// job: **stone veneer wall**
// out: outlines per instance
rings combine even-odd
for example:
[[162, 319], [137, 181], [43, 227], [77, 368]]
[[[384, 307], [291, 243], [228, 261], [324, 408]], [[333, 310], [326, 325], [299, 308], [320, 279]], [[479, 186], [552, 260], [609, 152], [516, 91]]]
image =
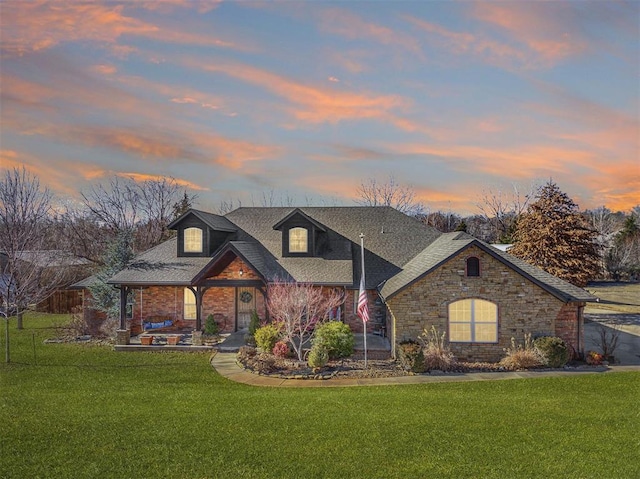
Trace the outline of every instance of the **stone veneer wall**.
[[[450, 343], [451, 348], [458, 359], [472, 361], [497, 361], [504, 357], [504, 348], [509, 347], [512, 336], [521, 343], [526, 333], [558, 335], [577, 349], [581, 349], [584, 343], [583, 338], [578, 339], [578, 334], [585, 334], [578, 318], [581, 305], [564, 303], [479, 248], [471, 247], [450, 260], [388, 301], [389, 310], [395, 320], [392, 338], [396, 344], [402, 340], [415, 339], [427, 328], [434, 326], [441, 332], [448, 332], [448, 305], [453, 301], [469, 298], [477, 298], [495, 302], [498, 308], [498, 343]], [[479, 257], [480, 263], [480, 277], [466, 277], [466, 259], [471, 256]]]

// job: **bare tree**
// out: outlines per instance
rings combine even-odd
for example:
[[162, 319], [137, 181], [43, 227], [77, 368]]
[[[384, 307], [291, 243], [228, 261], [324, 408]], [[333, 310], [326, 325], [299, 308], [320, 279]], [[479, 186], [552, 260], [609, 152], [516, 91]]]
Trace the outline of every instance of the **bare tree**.
[[116, 177], [112, 177], [109, 181], [108, 185], [98, 184], [91, 187], [87, 194], [81, 193], [85, 207], [105, 226], [115, 234], [124, 231], [132, 233], [140, 219], [139, 207], [140, 201], [140, 194], [137, 188], [133, 187], [133, 181], [124, 181]]
[[95, 185], [86, 193], [82, 193], [83, 203], [86, 211], [85, 215], [95, 219], [99, 225], [108, 229], [111, 234], [109, 239], [114, 240], [118, 235], [128, 234], [135, 238], [135, 251], [145, 250], [171, 237], [166, 227], [173, 218], [174, 211], [183, 203], [190, 204], [195, 200], [196, 196], [190, 194], [176, 182], [175, 178], [167, 177], [141, 182], [136, 182], [133, 178], [121, 179], [115, 176], [105, 185], [101, 184]]
[[197, 196], [190, 195], [171, 177], [163, 177], [158, 179], [144, 181], [136, 184], [140, 201], [139, 209], [142, 219], [142, 223], [137, 231], [138, 243], [142, 245], [142, 249], [146, 249], [168, 239], [171, 235], [167, 227], [173, 218], [174, 206], [181, 201], [191, 205]]
[[424, 213], [425, 208], [423, 204], [416, 199], [415, 191], [410, 186], [403, 186], [397, 183], [394, 177], [390, 175], [386, 183], [380, 183], [374, 178], [369, 178], [367, 181], [363, 181], [357, 191], [360, 197], [354, 201], [358, 204], [365, 206], [390, 206], [410, 216], [418, 216]]
[[516, 223], [519, 217], [526, 211], [529, 204], [541, 188], [533, 182], [528, 192], [524, 192], [515, 182], [507, 192], [502, 189], [492, 190], [493, 189], [484, 190], [479, 201], [476, 205], [489, 223], [493, 225], [494, 232], [489, 241], [496, 242], [511, 243]]
[[299, 360], [303, 360], [303, 353], [304, 345], [309, 343], [316, 325], [329, 320], [330, 312], [344, 302], [344, 295], [341, 291], [331, 288], [323, 288], [305, 283], [297, 283], [275, 282], [268, 285], [268, 300], [267, 305], [269, 313], [272, 319], [282, 324], [284, 337], [292, 346], [297, 355]]
[[17, 329], [23, 329], [23, 314], [29, 307], [49, 297], [67, 278], [67, 256], [65, 252], [45, 250], [47, 240], [46, 227], [50, 218], [52, 195], [48, 188], [41, 188], [38, 177], [29, 173], [24, 167], [20, 169], [6, 170], [0, 182], [0, 252], [2, 256], [0, 276], [0, 298], [2, 302], [1, 308], [6, 318], [13, 314], [17, 315]]
[[463, 220], [460, 216], [450, 211], [447, 212], [438, 211], [434, 212], [429, 212], [419, 215], [419, 219], [425, 224], [434, 228], [441, 232], [446, 233], [454, 231], [460, 226]]

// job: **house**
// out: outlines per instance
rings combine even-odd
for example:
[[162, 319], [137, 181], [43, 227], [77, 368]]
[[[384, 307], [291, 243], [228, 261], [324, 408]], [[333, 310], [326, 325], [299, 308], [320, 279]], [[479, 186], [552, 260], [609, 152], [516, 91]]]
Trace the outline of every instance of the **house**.
[[17, 277], [22, 281], [29, 281], [31, 285], [27, 289], [34, 292], [28, 296], [36, 301], [32, 306], [36, 311], [59, 314], [66, 314], [71, 312], [82, 304], [82, 297], [80, 291], [71, 287], [75, 282], [84, 277], [90, 272], [91, 262], [62, 250], [24, 250], [15, 255], [17, 265], [11, 263], [6, 252], [0, 252], [0, 286], [3, 298], [15, 294], [10, 291], [16, 289], [14, 273], [18, 272]]
[[585, 303], [594, 299], [589, 293], [550, 275], [464, 233], [442, 233], [389, 207], [268, 207], [264, 208], [239, 208], [223, 216], [192, 209], [168, 226], [177, 232], [175, 237], [142, 254], [126, 269], [108, 280], [121, 290], [121, 322], [118, 342], [126, 344], [131, 333], [138, 334], [146, 323], [172, 321], [200, 330], [207, 316], [213, 314], [223, 332], [231, 332], [248, 328], [252, 311], [266, 319], [267, 284], [278, 280], [311, 283], [319, 286], [343, 289], [345, 302], [333, 315], [350, 325], [355, 332], [362, 332], [362, 323], [355, 314], [361, 268], [360, 233], [364, 234], [366, 282], [372, 324], [367, 328], [389, 337], [393, 355], [398, 342], [407, 339], [414, 339], [426, 328], [433, 326], [445, 333], [458, 357], [474, 360], [498, 360], [513, 337], [522, 340], [525, 333], [558, 335], [580, 352], [584, 346], [583, 311]]

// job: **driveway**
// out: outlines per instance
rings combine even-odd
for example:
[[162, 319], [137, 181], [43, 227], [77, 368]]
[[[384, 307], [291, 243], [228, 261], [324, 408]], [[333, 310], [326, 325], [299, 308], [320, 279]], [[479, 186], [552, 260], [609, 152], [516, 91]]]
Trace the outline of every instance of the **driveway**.
[[601, 330], [609, 334], [619, 332], [618, 345], [614, 352], [616, 360], [616, 364], [627, 365], [640, 365], [640, 314], [636, 314], [620, 313], [615, 311], [603, 310], [592, 310], [592, 312], [585, 313], [585, 351], [593, 350], [598, 352], [602, 352], [599, 345]]

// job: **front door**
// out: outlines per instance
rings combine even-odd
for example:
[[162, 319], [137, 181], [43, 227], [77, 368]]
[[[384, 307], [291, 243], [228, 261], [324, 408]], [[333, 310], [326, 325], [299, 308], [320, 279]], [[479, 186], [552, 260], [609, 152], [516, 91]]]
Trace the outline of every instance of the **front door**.
[[255, 306], [256, 302], [255, 297], [255, 288], [251, 287], [239, 287], [237, 290], [237, 298], [236, 302], [237, 306], [237, 330], [243, 330], [248, 329], [250, 324], [252, 311], [255, 310]]

